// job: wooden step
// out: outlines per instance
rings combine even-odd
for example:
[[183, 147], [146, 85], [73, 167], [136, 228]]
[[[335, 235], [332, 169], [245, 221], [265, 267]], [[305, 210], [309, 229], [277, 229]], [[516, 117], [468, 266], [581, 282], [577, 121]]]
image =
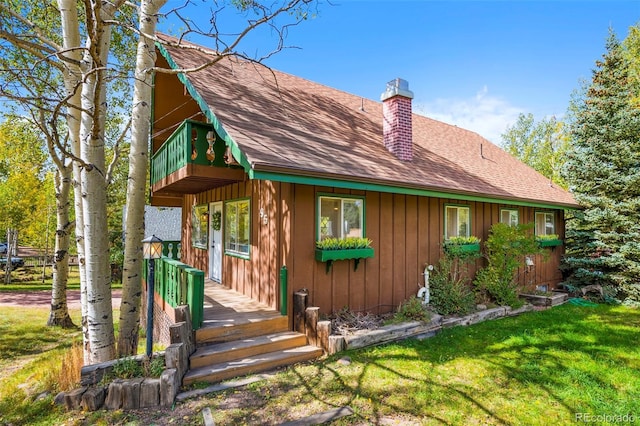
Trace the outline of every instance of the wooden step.
[[254, 321], [249, 319], [242, 323], [225, 323], [224, 325], [210, 326], [206, 326], [196, 331], [196, 344], [200, 346], [207, 343], [214, 343], [225, 342], [259, 336], [267, 334], [273, 334], [289, 330], [288, 317], [279, 315], [269, 319], [258, 319]]
[[303, 334], [291, 331], [279, 333], [220, 343], [206, 345], [199, 348], [190, 356], [190, 366], [192, 369], [248, 357], [259, 354], [284, 350], [307, 345], [307, 337]]
[[189, 370], [183, 379], [183, 385], [186, 386], [196, 382], [208, 382], [212, 383], [217, 382], [231, 378], [268, 370], [278, 367], [316, 359], [322, 355], [322, 349], [308, 345], [305, 346], [262, 354], [202, 367]]

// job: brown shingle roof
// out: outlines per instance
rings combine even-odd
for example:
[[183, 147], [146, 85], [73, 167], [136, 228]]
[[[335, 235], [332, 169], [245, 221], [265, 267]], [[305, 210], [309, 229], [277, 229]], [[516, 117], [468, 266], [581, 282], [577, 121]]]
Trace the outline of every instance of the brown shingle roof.
[[[382, 103], [366, 99], [291, 75], [238, 59], [228, 58], [212, 66], [188, 75], [188, 79], [242, 151], [254, 171], [275, 171], [286, 174], [328, 178], [504, 200], [573, 207], [577, 205], [571, 194], [555, 185], [550, 185], [549, 180], [476, 133], [419, 115], [413, 114], [413, 159], [410, 163], [399, 160], [384, 148], [382, 136]], [[200, 65], [206, 61], [205, 54], [196, 50], [165, 48], [179, 67], [188, 68]], [[386, 81], [380, 83], [380, 92], [384, 90]]]

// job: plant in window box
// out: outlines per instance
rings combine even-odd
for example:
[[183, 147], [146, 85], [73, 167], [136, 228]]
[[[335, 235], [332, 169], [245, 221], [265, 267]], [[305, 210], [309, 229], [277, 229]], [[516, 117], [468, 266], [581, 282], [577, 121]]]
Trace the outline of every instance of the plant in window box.
[[355, 259], [355, 268], [356, 270], [360, 259], [373, 257], [375, 251], [371, 246], [372, 240], [362, 237], [348, 237], [343, 239], [337, 238], [326, 238], [316, 242], [315, 258], [319, 261], [327, 262], [327, 273], [330, 269], [333, 261], [338, 260], [342, 260]]
[[480, 252], [480, 238], [473, 236], [465, 237], [459, 236], [451, 237], [444, 242], [443, 247], [447, 254], [456, 257], [463, 257], [475, 255]]
[[562, 245], [562, 241], [557, 234], [550, 234], [546, 235], [538, 235], [536, 236], [536, 240], [539, 246], [542, 247], [554, 247]]

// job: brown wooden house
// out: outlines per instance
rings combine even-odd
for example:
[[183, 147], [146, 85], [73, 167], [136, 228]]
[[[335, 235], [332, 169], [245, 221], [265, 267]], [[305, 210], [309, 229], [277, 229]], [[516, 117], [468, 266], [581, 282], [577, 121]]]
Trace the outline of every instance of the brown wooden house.
[[[536, 233], [564, 235], [564, 209], [578, 207], [571, 195], [476, 133], [411, 113], [412, 92], [401, 78], [380, 86], [381, 102], [370, 100], [238, 59], [229, 58], [189, 75], [156, 73], [154, 87], [151, 188], [153, 205], [183, 207], [182, 261], [204, 271], [211, 281], [220, 283], [277, 309], [281, 302], [281, 267], [287, 267], [287, 301], [298, 289], [308, 289], [310, 304], [327, 313], [347, 307], [355, 311], [388, 312], [419, 290], [425, 265], [436, 263], [443, 253], [443, 242], [453, 236], [476, 236], [485, 241], [492, 223], [536, 223]], [[372, 240], [373, 256], [359, 260], [335, 260], [330, 265], [316, 258], [315, 242], [324, 237], [364, 236]], [[531, 284], [554, 286], [562, 279], [558, 269], [563, 247], [550, 248], [549, 259], [537, 258], [520, 278]], [[207, 62], [205, 48], [189, 49], [159, 46], [158, 67], [191, 68]]]

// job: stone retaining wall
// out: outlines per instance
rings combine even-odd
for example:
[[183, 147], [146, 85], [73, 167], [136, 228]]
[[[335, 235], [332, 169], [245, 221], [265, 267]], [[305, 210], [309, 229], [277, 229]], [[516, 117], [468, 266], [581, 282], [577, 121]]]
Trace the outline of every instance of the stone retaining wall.
[[[105, 383], [104, 378], [110, 374], [114, 367], [120, 360], [113, 360], [106, 362], [82, 367], [81, 374], [81, 387], [72, 391], [59, 393], [55, 401], [70, 410], [82, 409], [89, 411], [93, 411], [104, 408], [113, 410], [118, 409], [127, 409], [150, 408], [161, 406], [168, 407], [172, 405], [181, 386], [183, 378], [189, 367], [189, 357], [195, 350], [195, 340], [188, 305], [175, 308], [176, 318], [180, 320], [168, 328], [169, 339], [171, 343], [164, 352], [154, 353], [153, 357], [164, 356], [165, 362], [165, 369], [159, 378], [114, 379], [109, 383]], [[140, 363], [146, 360], [146, 355], [138, 355], [130, 358]]]
[[360, 348], [404, 339], [412, 337], [431, 337], [438, 333], [441, 329], [460, 325], [464, 326], [508, 316], [515, 316], [534, 309], [531, 304], [527, 304], [515, 310], [509, 307], [499, 307], [480, 311], [461, 317], [446, 317], [434, 314], [429, 323], [417, 322], [410, 322], [385, 326], [374, 330], [363, 330], [347, 336], [339, 335], [329, 335], [319, 341], [320, 346], [330, 355], [344, 350]]

